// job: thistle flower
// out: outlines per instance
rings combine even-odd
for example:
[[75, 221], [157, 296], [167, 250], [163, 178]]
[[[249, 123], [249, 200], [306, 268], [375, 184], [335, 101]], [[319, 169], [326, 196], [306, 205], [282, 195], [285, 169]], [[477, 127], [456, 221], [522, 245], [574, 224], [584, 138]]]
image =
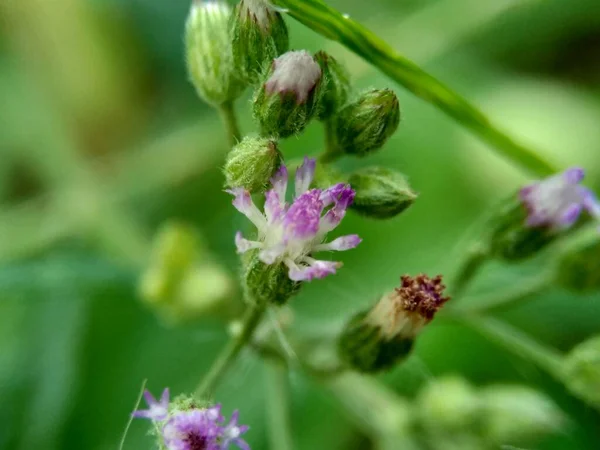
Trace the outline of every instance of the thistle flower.
[[526, 227], [549, 227], [556, 230], [566, 229], [574, 225], [585, 209], [592, 217], [600, 219], [600, 204], [592, 191], [580, 185], [584, 178], [585, 173], [582, 168], [574, 167], [563, 172], [524, 187], [520, 190], [519, 197], [528, 212]]
[[356, 314], [344, 328], [338, 341], [338, 351], [342, 359], [355, 369], [364, 372], [375, 372], [390, 368], [408, 356], [417, 335], [434, 317], [436, 313], [450, 298], [443, 295], [445, 287], [440, 276], [432, 278], [422, 274], [415, 277], [405, 275], [401, 277], [401, 286], [383, 297], [372, 309]]
[[146, 418], [155, 421], [162, 421], [166, 419], [168, 415], [169, 397], [169, 389], [165, 388], [158, 402], [149, 391], [145, 390], [143, 395], [148, 406], [148, 409], [144, 410], [133, 411], [132, 416], [138, 418]]
[[310, 281], [316, 278], [322, 278], [335, 273], [342, 263], [313, 259], [313, 253], [326, 250], [343, 251], [356, 247], [362, 240], [356, 235], [348, 235], [340, 237], [328, 243], [323, 242], [327, 234], [339, 225], [354, 197], [354, 191], [347, 185], [341, 183], [324, 190], [309, 188], [314, 176], [316, 161], [307, 157], [296, 172], [295, 187], [296, 199], [290, 204], [286, 203], [285, 198], [288, 181], [288, 174], [286, 166], [282, 164], [271, 182], [273, 188], [265, 193], [266, 200], [263, 214], [254, 204], [248, 191], [239, 188], [228, 191], [235, 196], [232, 204], [255, 225], [258, 232], [256, 240], [245, 239], [239, 231], [236, 235], [235, 242], [239, 253], [244, 253], [254, 249], [258, 250], [258, 259], [266, 265], [285, 265], [288, 270], [288, 277], [293, 281]]

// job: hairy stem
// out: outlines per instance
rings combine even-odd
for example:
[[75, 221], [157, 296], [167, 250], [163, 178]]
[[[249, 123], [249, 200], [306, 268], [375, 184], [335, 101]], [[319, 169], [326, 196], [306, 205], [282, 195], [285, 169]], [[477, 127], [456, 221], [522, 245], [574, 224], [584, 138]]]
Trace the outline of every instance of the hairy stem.
[[250, 341], [265, 312], [265, 306], [251, 305], [247, 309], [244, 317], [242, 320], [242, 327], [240, 333], [228, 343], [216, 360], [209, 371], [195, 391], [195, 397], [202, 398], [212, 396], [217, 385], [235, 360], [241, 351]]
[[265, 379], [267, 392], [267, 415], [269, 424], [268, 429], [269, 434], [270, 448], [275, 450], [293, 450], [293, 442], [291, 432], [291, 427], [289, 397], [289, 386], [288, 373], [285, 365], [279, 362], [269, 361], [266, 365], [266, 369], [267, 375]]
[[230, 146], [232, 147], [238, 143], [241, 139], [241, 134], [237, 118], [234, 107], [234, 103], [230, 101], [219, 106], [218, 108], [221, 119], [226, 129], [228, 141]]
[[406, 88], [417, 96], [433, 104], [463, 125], [469, 128], [482, 139], [495, 147], [497, 152], [518, 166], [538, 176], [544, 176], [557, 171], [553, 166], [531, 149], [515, 141], [493, 124], [483, 113], [461, 96], [397, 52], [383, 40], [360, 24], [327, 5], [321, 0], [274, 0], [274, 3], [283, 8], [295, 19], [327, 38], [339, 42], [378, 68], [392, 79]]

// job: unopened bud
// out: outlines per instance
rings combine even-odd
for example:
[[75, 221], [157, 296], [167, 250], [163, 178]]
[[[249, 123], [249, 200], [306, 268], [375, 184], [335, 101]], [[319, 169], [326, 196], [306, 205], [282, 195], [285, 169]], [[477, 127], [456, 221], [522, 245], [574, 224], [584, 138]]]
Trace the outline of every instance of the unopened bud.
[[568, 389], [576, 396], [585, 402], [600, 410], [600, 335], [597, 335], [576, 346], [566, 357], [563, 364], [563, 381]]
[[243, 90], [244, 86], [237, 76], [234, 65], [231, 44], [231, 36], [229, 30], [229, 24], [231, 9], [224, 1], [218, 0], [211, 1], [199, 0], [193, 0], [186, 24], [185, 38], [187, 67], [190, 79], [200, 97], [213, 106], [217, 106], [237, 98]]
[[402, 284], [392, 292], [384, 295], [372, 309], [355, 315], [344, 328], [338, 340], [338, 352], [341, 359], [354, 369], [363, 372], [375, 372], [391, 368], [409, 355], [416, 337], [419, 333], [434, 317], [436, 313], [450, 298], [443, 295], [444, 287], [441, 276], [433, 278], [423, 275], [412, 277], [406, 275], [401, 277]]
[[260, 260], [255, 252], [247, 252], [249, 253], [245, 276], [245, 287], [248, 298], [260, 305], [269, 304], [283, 305], [294, 295], [299, 291], [302, 284], [291, 280], [288, 273], [289, 269], [282, 263], [267, 265]]
[[483, 431], [490, 440], [499, 444], [518, 445], [525, 445], [548, 434], [558, 431], [565, 422], [565, 418], [561, 410], [554, 404], [552, 400], [540, 392], [523, 386], [498, 385], [483, 389], [480, 393], [480, 398], [482, 406], [481, 418], [483, 423]]
[[319, 66], [311, 55], [305, 51], [292, 51], [286, 53], [274, 60], [270, 69], [266, 73], [266, 77], [262, 86], [258, 88], [254, 101], [253, 108], [254, 116], [260, 122], [261, 131], [264, 136], [275, 136], [283, 138], [302, 132], [317, 110], [319, 106], [321, 95], [321, 83], [322, 73]]
[[454, 432], [471, 429], [478, 419], [480, 408], [478, 393], [465, 379], [457, 377], [445, 377], [430, 382], [418, 395], [417, 402], [420, 418], [427, 430], [434, 432]]
[[235, 67], [240, 71], [240, 77], [250, 84], [257, 82], [266, 64], [270, 64], [272, 60], [288, 50], [289, 43], [288, 30], [282, 15], [264, 0], [241, 0], [237, 6], [233, 15], [232, 34], [233, 40], [232, 44]]
[[356, 193], [354, 201], [351, 208], [364, 216], [381, 219], [391, 218], [399, 214], [412, 205], [417, 198], [417, 194], [412, 190], [405, 176], [395, 170], [378, 167], [370, 167], [354, 171], [349, 178], [349, 182]]
[[271, 139], [252, 137], [245, 137], [241, 142], [234, 147], [228, 155], [225, 165], [224, 171], [226, 179], [226, 187], [231, 188], [242, 187], [252, 193], [261, 193], [281, 164], [282, 157], [278, 149], [277, 142]]
[[559, 260], [557, 271], [557, 282], [562, 286], [572, 291], [584, 293], [591, 292], [600, 291], [600, 238], [594, 229], [592, 236], [586, 236], [585, 240], [578, 242], [565, 253]]
[[364, 156], [381, 148], [397, 129], [400, 121], [400, 112], [398, 100], [394, 92], [388, 89], [380, 90], [375, 89], [365, 92], [355, 101], [341, 109], [335, 119], [335, 139], [336, 151], [360, 157]]
[[322, 50], [315, 54], [315, 59], [321, 68], [323, 75], [323, 96], [318, 114], [318, 120], [326, 120], [330, 118], [344, 106], [348, 98], [350, 90], [350, 80], [346, 69], [333, 57]]

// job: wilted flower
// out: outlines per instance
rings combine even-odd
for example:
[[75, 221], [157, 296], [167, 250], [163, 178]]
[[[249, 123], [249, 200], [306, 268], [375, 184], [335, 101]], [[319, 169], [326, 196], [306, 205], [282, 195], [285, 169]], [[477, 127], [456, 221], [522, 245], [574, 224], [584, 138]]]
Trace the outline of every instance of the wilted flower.
[[585, 173], [583, 169], [575, 167], [532, 184], [521, 189], [519, 197], [528, 211], [526, 225], [530, 227], [537, 227], [546, 226], [557, 230], [569, 228], [576, 222], [584, 210], [594, 217], [600, 220], [600, 204], [592, 191], [580, 185]]
[[146, 418], [155, 421], [162, 421], [166, 419], [168, 415], [169, 397], [169, 389], [165, 388], [158, 402], [148, 390], [144, 390], [144, 397], [148, 406], [148, 409], [134, 411], [132, 415], [137, 418]]
[[362, 240], [356, 235], [342, 236], [328, 243], [323, 243], [327, 233], [331, 231], [339, 225], [354, 197], [354, 191], [347, 185], [341, 183], [324, 190], [318, 189], [309, 189], [315, 170], [315, 160], [306, 158], [296, 172], [295, 189], [296, 199], [290, 204], [286, 203], [285, 198], [288, 180], [287, 168], [283, 164], [272, 180], [272, 189], [266, 192], [266, 200], [263, 214], [254, 204], [248, 191], [241, 188], [228, 191], [235, 196], [232, 204], [256, 226], [258, 233], [256, 240], [246, 240], [239, 231], [235, 240], [239, 254], [258, 248], [258, 258], [267, 265], [284, 263], [288, 270], [289, 279], [296, 281], [308, 281], [335, 273], [341, 263], [313, 259], [312, 253], [329, 250], [342, 251], [356, 247]]

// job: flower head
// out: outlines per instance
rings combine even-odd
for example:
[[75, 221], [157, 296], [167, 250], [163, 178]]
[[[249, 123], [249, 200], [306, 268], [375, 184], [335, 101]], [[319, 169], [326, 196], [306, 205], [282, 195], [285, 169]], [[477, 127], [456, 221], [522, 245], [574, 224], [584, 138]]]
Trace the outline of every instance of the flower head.
[[149, 391], [145, 390], [143, 395], [148, 406], [148, 409], [144, 410], [137, 410], [132, 413], [133, 417], [140, 418], [146, 418], [155, 421], [162, 421], [166, 419], [168, 415], [169, 397], [169, 389], [165, 388], [161, 396], [160, 401], [157, 401]]
[[272, 72], [265, 84], [265, 91], [270, 95], [277, 93], [281, 95], [288, 93], [293, 93], [298, 104], [305, 103], [308, 98], [310, 93], [314, 90], [322, 75], [321, 69], [311, 54], [304, 50], [288, 52], [275, 59], [272, 64]]
[[337, 227], [345, 215], [347, 207], [352, 203], [355, 194], [348, 184], [338, 184], [324, 190], [309, 188], [314, 176], [315, 166], [315, 159], [305, 158], [303, 165], [297, 169], [295, 184], [296, 199], [290, 204], [285, 201], [288, 179], [287, 168], [283, 164], [279, 169], [271, 181], [272, 189], [266, 192], [266, 199], [263, 214], [254, 204], [248, 191], [240, 188], [228, 191], [235, 196], [232, 204], [256, 226], [258, 233], [256, 240], [246, 240], [239, 231], [235, 240], [239, 254], [257, 248], [260, 261], [268, 265], [283, 263], [287, 266], [290, 279], [294, 281], [309, 281], [335, 273], [341, 264], [336, 262], [317, 260], [312, 257], [314, 252], [330, 250], [341, 251], [356, 247], [362, 240], [356, 235], [342, 236], [328, 243], [323, 242], [327, 233]]
[[569, 228], [576, 222], [584, 210], [594, 217], [600, 220], [600, 204], [592, 191], [580, 185], [585, 173], [583, 169], [575, 167], [524, 187], [519, 194], [520, 199], [528, 211], [528, 215], [526, 223], [527, 227], [548, 227], [558, 230]]

